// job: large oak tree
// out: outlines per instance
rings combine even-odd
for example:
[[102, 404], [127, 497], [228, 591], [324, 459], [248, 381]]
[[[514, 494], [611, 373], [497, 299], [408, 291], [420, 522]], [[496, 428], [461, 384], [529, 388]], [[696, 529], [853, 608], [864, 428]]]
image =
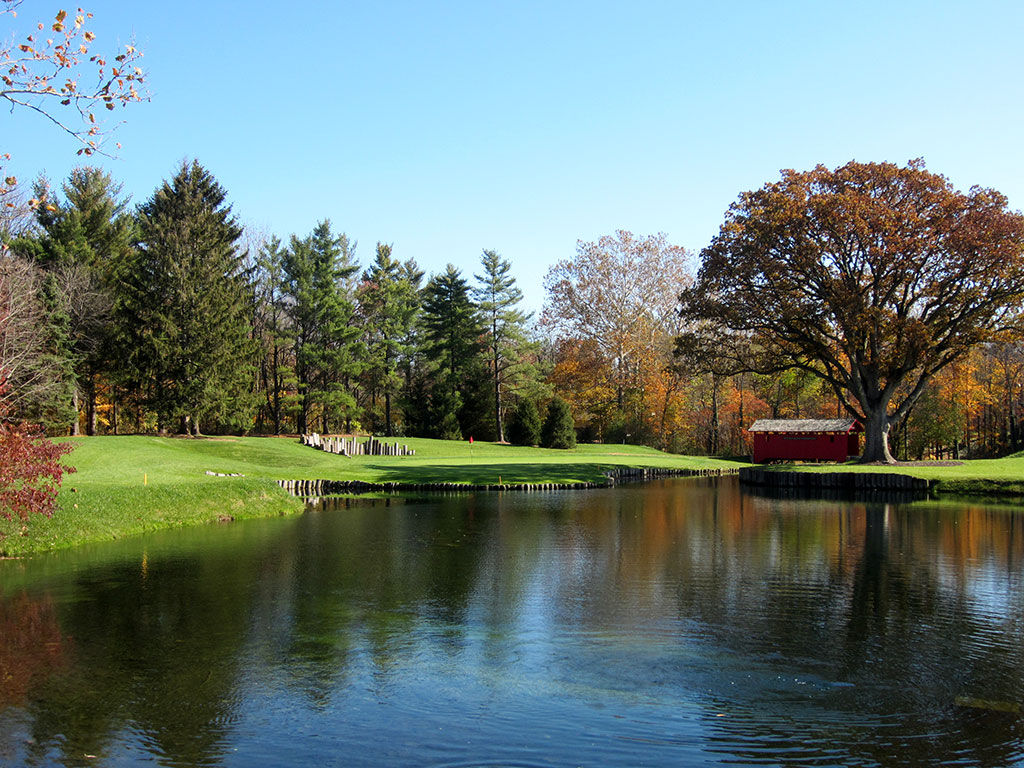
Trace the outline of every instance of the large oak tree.
[[783, 171], [781, 180], [744, 194], [730, 208], [718, 235], [702, 253], [698, 284], [683, 294], [683, 313], [692, 325], [680, 340], [680, 349], [712, 360], [718, 372], [781, 370], [790, 366], [806, 370], [828, 382], [847, 411], [863, 423], [867, 437], [862, 461], [893, 461], [888, 446], [889, 428], [903, 418], [934, 376], [977, 343], [1016, 328], [1024, 298], [1024, 217], [1008, 209], [1006, 197], [993, 190], [975, 187], [966, 193], [955, 190], [945, 177], [929, 172], [920, 159], [902, 167], [887, 163], [851, 163], [833, 170], [820, 166], [808, 172]]

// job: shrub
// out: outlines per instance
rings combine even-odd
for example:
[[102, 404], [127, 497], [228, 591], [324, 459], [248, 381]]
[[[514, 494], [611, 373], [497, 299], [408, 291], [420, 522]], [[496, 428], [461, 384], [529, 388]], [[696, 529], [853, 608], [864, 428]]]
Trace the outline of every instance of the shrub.
[[557, 396], [549, 405], [547, 415], [543, 425], [541, 436], [541, 446], [547, 448], [570, 449], [576, 447], [576, 439], [574, 422], [567, 402]]
[[72, 450], [72, 445], [54, 443], [44, 438], [42, 427], [25, 423], [12, 424], [3, 420], [3, 406], [0, 402], [0, 516], [10, 520], [15, 514], [24, 522], [32, 511], [48, 517], [52, 515], [56, 505], [56, 499], [63, 473], [75, 471], [61, 464], [60, 458]]
[[512, 414], [508, 426], [508, 439], [513, 445], [532, 446], [540, 444], [541, 438], [541, 422], [536, 406], [532, 400], [523, 397]]

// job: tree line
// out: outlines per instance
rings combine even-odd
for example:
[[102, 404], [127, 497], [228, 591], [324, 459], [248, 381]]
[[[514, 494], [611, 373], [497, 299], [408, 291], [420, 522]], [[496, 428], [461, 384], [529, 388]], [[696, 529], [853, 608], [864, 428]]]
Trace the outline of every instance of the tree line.
[[[30, 208], [10, 206], [0, 226], [4, 235], [1, 399], [10, 413], [44, 425], [51, 434], [150, 432], [369, 433], [525, 443], [591, 441], [645, 444], [677, 452], [743, 456], [750, 451], [746, 428], [757, 418], [857, 417], [868, 423], [864, 402], [882, 402], [885, 450], [907, 459], [1002, 455], [1023, 448], [1019, 414], [1024, 395], [1024, 351], [1019, 334], [1021, 221], [991, 189], [963, 195], [915, 162], [905, 168], [867, 163], [795, 175], [739, 198], [714, 242], [697, 257], [659, 235], [637, 236], [624, 230], [577, 246], [576, 254], [551, 266], [545, 278], [546, 300], [537, 323], [523, 309], [509, 261], [493, 250], [482, 251], [479, 272], [468, 278], [453, 266], [428, 277], [412, 257], [401, 261], [391, 245], [378, 241], [369, 265], [360, 266], [354, 242], [324, 219], [309, 234], [281, 239], [247, 231], [232, 212], [226, 192], [206, 169], [193, 160], [133, 209], [112, 177], [94, 168], [78, 168], [56, 191], [39, 181]], [[541, 429], [545, 412], [556, 414], [561, 426]]]
[[892, 462], [895, 453], [903, 458], [986, 456], [1021, 450], [1019, 411], [1024, 396], [1021, 365], [1024, 324], [1024, 219], [997, 190], [975, 187], [964, 193], [916, 159], [905, 165], [851, 162], [832, 170], [821, 165], [807, 172], [783, 171], [781, 179], [738, 196], [713, 241], [700, 252], [694, 273], [683, 267], [685, 253], [660, 237], [634, 238], [628, 231], [578, 246], [576, 257], [556, 264], [548, 274], [545, 320], [556, 335], [554, 382], [586, 416], [577, 420], [598, 439], [649, 442], [682, 452], [748, 454], [747, 426], [757, 417], [854, 417], [865, 427], [862, 461]]
[[[541, 442], [540, 409], [553, 400], [540, 344], [533, 334], [509, 261], [493, 250], [482, 251], [479, 272], [468, 279], [454, 265], [428, 277], [412, 258], [401, 261], [388, 243], [377, 242], [371, 263], [360, 266], [354, 242], [324, 219], [307, 235], [292, 235], [287, 241], [246, 232], [227, 200], [227, 193], [208, 170], [195, 161], [184, 164], [134, 209], [110, 175], [94, 167], [79, 167], [56, 191], [43, 179], [33, 187], [33, 205], [3, 221], [3, 286], [17, 307], [1, 319], [0, 365], [7, 382], [1, 394], [8, 414], [42, 424], [50, 434], [254, 432], [267, 434], [364, 431], [376, 434]], [[568, 416], [558, 405], [550, 412]]]

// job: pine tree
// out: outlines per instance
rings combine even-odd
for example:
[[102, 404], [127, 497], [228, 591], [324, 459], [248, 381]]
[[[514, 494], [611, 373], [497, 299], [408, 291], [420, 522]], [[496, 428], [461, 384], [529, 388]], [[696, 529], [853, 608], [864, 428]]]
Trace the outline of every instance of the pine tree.
[[249, 388], [253, 348], [247, 314], [246, 279], [243, 269], [243, 256], [235, 244], [243, 233], [226, 200], [226, 192], [208, 171], [195, 161], [183, 164], [173, 179], [164, 183], [138, 211], [139, 240], [137, 252], [119, 275], [123, 295], [118, 311], [130, 353], [127, 364], [137, 372], [146, 391], [148, 404], [158, 413], [158, 427], [165, 430], [174, 419], [179, 420], [181, 431], [198, 435], [204, 418], [235, 427], [247, 426], [253, 406]]
[[541, 445], [546, 448], [571, 449], [576, 447], [576, 438], [574, 422], [567, 402], [556, 396], [549, 405], [547, 415], [541, 431]]
[[297, 387], [292, 350], [291, 322], [289, 316], [291, 298], [287, 290], [286, 277], [283, 265], [285, 253], [279, 238], [274, 237], [261, 245], [257, 258], [253, 284], [256, 324], [256, 337], [262, 349], [259, 366], [259, 381], [264, 400], [262, 411], [264, 417], [269, 419], [274, 434], [280, 434], [289, 405], [289, 393]]
[[477, 373], [475, 364], [482, 351], [481, 337], [483, 330], [476, 314], [476, 308], [470, 299], [468, 284], [453, 265], [448, 264], [445, 272], [431, 277], [423, 291], [423, 304], [420, 322], [423, 330], [425, 357], [438, 368], [434, 386], [434, 423], [438, 424], [450, 414], [438, 412], [437, 406], [443, 403], [457, 418], [459, 430], [446, 429], [447, 435], [460, 439], [462, 434], [454, 435], [455, 430], [465, 433], [468, 426], [466, 414], [462, 413], [472, 391], [473, 379]]
[[[364, 274], [360, 297], [360, 303], [367, 329], [367, 371], [370, 388], [375, 397], [378, 392], [384, 399], [384, 432], [388, 437], [394, 434], [392, 404], [403, 381], [400, 369], [411, 348], [410, 341], [414, 322], [419, 309], [418, 284], [422, 274], [411, 260], [403, 264], [392, 257], [392, 246], [378, 243], [374, 262]], [[411, 371], [406, 369], [405, 381], [411, 380]]]
[[508, 425], [508, 439], [513, 445], [528, 446], [540, 445], [541, 440], [541, 424], [538, 412], [533, 400], [526, 398], [521, 398], [511, 416]]
[[44, 178], [37, 182], [33, 190], [40, 203], [34, 210], [42, 232], [27, 249], [48, 274], [48, 308], [54, 321], [50, 324], [54, 354], [61, 357], [65, 375], [66, 403], [51, 403], [49, 410], [71, 426], [71, 434], [78, 434], [80, 404], [84, 405], [86, 430], [91, 436], [97, 429], [97, 398], [99, 390], [110, 383], [113, 356], [117, 349], [112, 345], [114, 290], [113, 277], [118, 267], [131, 254], [135, 223], [127, 210], [128, 200], [109, 174], [93, 166], [74, 169], [62, 187], [64, 199], [52, 192]]
[[320, 431], [329, 432], [331, 423], [350, 423], [357, 415], [357, 404], [351, 389], [351, 381], [361, 371], [360, 330], [356, 324], [353, 277], [359, 271], [354, 259], [354, 246], [345, 234], [333, 236], [329, 219], [319, 223], [308, 237], [301, 240], [294, 236], [283, 261], [288, 291], [294, 301], [290, 310], [294, 336], [295, 371], [299, 395], [296, 425], [300, 434], [310, 430], [310, 416], [315, 412], [321, 417]]
[[494, 250], [484, 250], [481, 259], [484, 275], [473, 275], [481, 285], [474, 291], [481, 315], [487, 328], [487, 342], [493, 394], [493, 415], [497, 441], [505, 441], [502, 415], [503, 407], [503, 386], [513, 375], [522, 353], [521, 347], [525, 342], [525, 324], [532, 315], [515, 308], [522, 299], [522, 292], [515, 284], [515, 279], [510, 275], [511, 265]]

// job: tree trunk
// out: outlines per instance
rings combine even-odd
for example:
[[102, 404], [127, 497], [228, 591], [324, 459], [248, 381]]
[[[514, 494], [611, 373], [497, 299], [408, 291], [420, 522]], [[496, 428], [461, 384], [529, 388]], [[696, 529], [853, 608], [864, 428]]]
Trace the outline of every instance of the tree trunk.
[[73, 388], [72, 401], [74, 415], [72, 423], [70, 426], [70, 434], [73, 436], [80, 436], [79, 415], [79, 411], [80, 401], [78, 388], [76, 384]]
[[494, 360], [495, 368], [495, 377], [494, 384], [495, 406], [496, 432], [498, 442], [504, 442], [503, 426], [501, 416], [501, 405], [500, 376], [498, 370], [498, 365], [499, 361], [496, 355]]
[[885, 405], [866, 412], [865, 435], [864, 451], [860, 459], [860, 463], [879, 462], [892, 464], [896, 462], [889, 450], [888, 441], [891, 424]]
[[95, 436], [97, 431], [98, 419], [96, 400], [96, 383], [94, 378], [90, 376], [88, 382], [86, 392], [86, 434], [90, 436]]
[[719, 420], [719, 404], [718, 400], [719, 388], [719, 381], [716, 375], [712, 373], [712, 404], [711, 431], [709, 443], [709, 455], [717, 455], [718, 451], [718, 442], [720, 425]]

